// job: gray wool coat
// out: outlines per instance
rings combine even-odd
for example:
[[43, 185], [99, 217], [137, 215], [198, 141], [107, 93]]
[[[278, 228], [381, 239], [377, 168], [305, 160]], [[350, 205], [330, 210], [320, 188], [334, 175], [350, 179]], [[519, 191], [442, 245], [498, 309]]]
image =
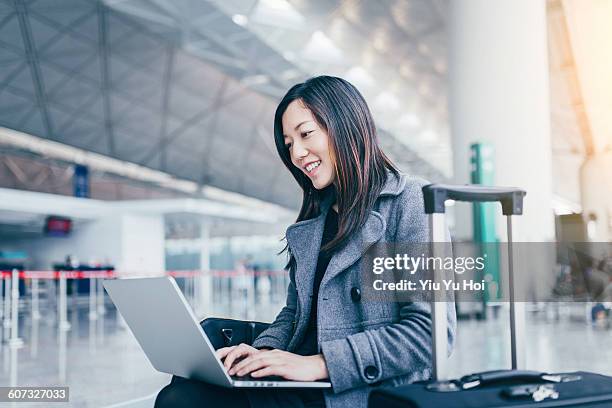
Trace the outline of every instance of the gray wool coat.
[[[398, 385], [428, 379], [431, 373], [432, 361], [430, 304], [426, 303], [368, 302], [350, 294], [360, 287], [360, 261], [369, 243], [382, 242], [426, 242], [430, 240], [428, 222], [424, 209], [422, 186], [427, 184], [422, 180], [404, 175], [398, 177], [391, 173], [364, 226], [332, 257], [319, 288], [317, 325], [319, 349], [326, 361], [332, 388], [324, 391], [326, 406], [331, 408], [352, 407], [366, 407], [368, 395], [375, 386]], [[327, 200], [322, 203], [322, 212], [318, 217], [293, 224], [285, 231], [288, 245], [297, 262], [296, 270], [291, 274], [286, 304], [270, 327], [260, 334], [254, 343], [253, 347], [267, 347], [293, 351], [301, 342], [306, 331], [311, 307], [313, 283], [326, 215], [331, 203]], [[448, 337], [451, 351], [455, 335], [456, 319], [454, 304], [448, 302]]]

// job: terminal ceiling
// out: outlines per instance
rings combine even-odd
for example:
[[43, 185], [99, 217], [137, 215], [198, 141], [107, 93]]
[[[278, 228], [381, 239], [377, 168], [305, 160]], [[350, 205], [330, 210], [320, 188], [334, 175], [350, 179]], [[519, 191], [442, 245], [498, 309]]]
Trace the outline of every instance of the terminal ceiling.
[[272, 133], [273, 112], [280, 97], [293, 84], [319, 73], [329, 73], [350, 79], [366, 95], [380, 130], [383, 147], [402, 169], [440, 182], [449, 176], [452, 168], [446, 104], [446, 16], [448, 4], [445, 0], [329, 1], [283, 0], [105, 0], [0, 0], [0, 125], [168, 173], [180, 178], [233, 191], [296, 209], [301, 197], [289, 173], [283, 168], [275, 150]]

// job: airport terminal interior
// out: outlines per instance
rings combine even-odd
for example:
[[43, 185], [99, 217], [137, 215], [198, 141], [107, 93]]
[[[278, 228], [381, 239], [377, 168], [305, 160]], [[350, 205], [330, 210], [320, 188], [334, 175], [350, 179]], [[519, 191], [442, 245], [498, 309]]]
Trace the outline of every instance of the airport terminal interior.
[[[612, 376], [612, 75], [612, 0], [0, 0], [0, 386], [68, 386], [69, 402], [52, 406], [153, 408], [156, 395], [172, 376], [155, 370], [103, 287], [105, 279], [166, 276], [174, 278], [197, 319], [216, 317], [271, 322], [284, 305], [289, 284], [283, 238], [287, 227], [295, 222], [302, 202], [302, 191], [278, 156], [273, 127], [275, 107], [290, 87], [318, 74], [344, 77], [361, 91], [375, 119], [381, 148], [403, 172], [436, 183], [514, 186], [526, 190], [523, 215], [513, 217], [515, 248], [543, 248], [517, 262], [531, 283], [520, 302], [524, 307], [526, 368], [550, 372], [586, 370]], [[501, 256], [485, 277], [487, 291], [472, 297], [456, 296], [457, 336], [448, 365], [452, 379], [473, 372], [510, 367], [509, 309], [504, 287], [505, 258]], [[448, 202], [446, 221], [454, 242], [506, 242], [507, 225], [497, 205]]]

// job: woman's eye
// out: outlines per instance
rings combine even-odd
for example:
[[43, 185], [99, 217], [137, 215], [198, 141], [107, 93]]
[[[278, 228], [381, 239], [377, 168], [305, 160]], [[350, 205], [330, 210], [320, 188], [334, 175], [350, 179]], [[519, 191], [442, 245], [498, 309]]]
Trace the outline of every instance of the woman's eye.
[[302, 133], [302, 137], [306, 137], [307, 136], [314, 131], [312, 130], [310, 131], [306, 131]]

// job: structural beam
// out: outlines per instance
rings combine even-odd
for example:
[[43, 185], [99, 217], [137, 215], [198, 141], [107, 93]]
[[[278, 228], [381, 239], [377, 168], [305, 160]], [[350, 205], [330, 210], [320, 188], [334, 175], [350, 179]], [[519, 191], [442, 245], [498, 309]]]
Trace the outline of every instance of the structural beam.
[[18, 0], [14, 0], [14, 5], [16, 10], [26, 52], [26, 59], [29, 65], [35, 90], [36, 104], [41, 114], [43, 125], [45, 129], [46, 137], [53, 139], [54, 137], [53, 129], [47, 105], [46, 93], [37, 55], [36, 46], [33, 39], [31, 27], [29, 21], [28, 12], [26, 3]]

